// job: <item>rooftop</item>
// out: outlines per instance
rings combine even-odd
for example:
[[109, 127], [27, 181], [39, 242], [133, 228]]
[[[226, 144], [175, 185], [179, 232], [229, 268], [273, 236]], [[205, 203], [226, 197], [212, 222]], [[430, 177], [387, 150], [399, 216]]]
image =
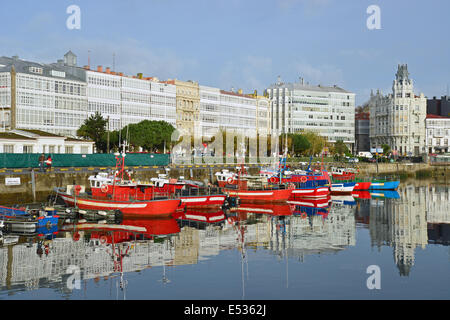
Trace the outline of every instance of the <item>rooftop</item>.
[[353, 94], [353, 93], [342, 88], [336, 85], [332, 86], [315, 85], [311, 85], [307, 83], [306, 84], [302, 83], [287, 83], [280, 82], [270, 85], [268, 89], [282, 88], [286, 88], [290, 90], [301, 90], [308, 91], [329, 92], [346, 93]]

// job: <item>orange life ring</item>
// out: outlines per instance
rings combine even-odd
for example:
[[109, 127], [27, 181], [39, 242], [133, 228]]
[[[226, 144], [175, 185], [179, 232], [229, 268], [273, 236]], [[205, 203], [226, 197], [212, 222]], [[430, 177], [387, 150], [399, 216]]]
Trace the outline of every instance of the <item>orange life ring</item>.
[[229, 184], [233, 184], [234, 183], [234, 179], [231, 177], [227, 179], [227, 183]]
[[301, 212], [301, 218], [303, 219], [307, 218], [307, 214], [305, 212]]
[[303, 176], [300, 178], [300, 182], [304, 183], [307, 182], [308, 178], [307, 180], [307, 177]]
[[276, 183], [277, 179], [276, 177], [271, 177], [270, 180], [271, 183]]
[[102, 184], [101, 186], [101, 190], [104, 194], [105, 193], [108, 191], [108, 186], [106, 184]]

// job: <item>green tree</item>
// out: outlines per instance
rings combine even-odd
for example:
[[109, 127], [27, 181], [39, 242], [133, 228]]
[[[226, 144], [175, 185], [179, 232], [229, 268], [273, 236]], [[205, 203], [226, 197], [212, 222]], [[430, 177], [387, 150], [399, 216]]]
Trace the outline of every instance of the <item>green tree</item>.
[[[123, 144], [126, 140], [129, 145], [131, 151], [136, 151], [141, 147], [147, 151], [154, 152], [158, 151], [163, 152], [165, 147], [166, 151], [170, 149], [172, 144], [171, 137], [175, 129], [172, 125], [164, 121], [157, 121], [145, 120], [135, 124], [130, 124], [122, 129], [120, 132], [114, 132], [110, 137], [111, 141], [116, 141]], [[120, 142], [118, 138], [120, 135]]]
[[390, 146], [386, 144], [382, 144], [381, 146], [383, 150], [383, 154], [386, 155], [389, 153], [390, 153], [391, 149], [391, 147]]
[[338, 156], [342, 156], [349, 153], [349, 149], [348, 148], [342, 140], [338, 140], [334, 145], [334, 153], [340, 155]]
[[311, 148], [312, 146], [310, 142], [306, 136], [302, 134], [289, 134], [288, 137], [288, 144], [289, 150], [291, 150], [295, 155], [300, 154], [302, 154]]
[[99, 112], [96, 112], [95, 115], [91, 115], [88, 119], [87, 118], [77, 131], [77, 136], [87, 139], [90, 139], [94, 141], [97, 151], [106, 152], [106, 143], [105, 136], [106, 130], [107, 120], [103, 118]]
[[304, 133], [305, 138], [306, 137], [309, 142], [311, 146], [306, 151], [307, 154], [310, 155], [320, 154], [323, 150], [324, 147], [328, 146], [326, 138], [325, 138], [314, 132], [309, 131], [311, 132], [308, 132]]

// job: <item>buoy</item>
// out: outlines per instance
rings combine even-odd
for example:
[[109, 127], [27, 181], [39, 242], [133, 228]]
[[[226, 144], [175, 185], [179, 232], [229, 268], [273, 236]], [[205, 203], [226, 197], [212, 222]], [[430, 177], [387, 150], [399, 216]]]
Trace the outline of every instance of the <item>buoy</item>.
[[233, 184], [234, 183], [234, 179], [231, 177], [227, 179], [227, 183], [229, 184]]
[[307, 177], [303, 176], [300, 178], [301, 183], [302, 182], [303, 183], [307, 182]]

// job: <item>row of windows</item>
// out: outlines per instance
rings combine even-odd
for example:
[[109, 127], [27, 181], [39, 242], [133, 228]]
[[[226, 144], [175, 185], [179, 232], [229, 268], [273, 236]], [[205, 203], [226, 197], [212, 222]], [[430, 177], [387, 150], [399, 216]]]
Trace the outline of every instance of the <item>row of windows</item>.
[[93, 85], [104, 86], [108, 87], [119, 88], [120, 86], [120, 81], [117, 79], [111, 79], [108, 77], [102, 77], [89, 75], [88, 78], [88, 83]]
[[102, 88], [88, 88], [88, 97], [105, 99], [114, 100], [120, 100], [120, 91], [118, 90], [113, 90]]
[[88, 111], [92, 113], [99, 112], [103, 114], [103, 113], [110, 114], [120, 114], [120, 105], [118, 104], [107, 103], [103, 102], [91, 101], [88, 104]]
[[3, 107], [9, 107], [11, 103], [11, 97], [9, 92], [4, 91], [0, 91], [0, 106]]
[[11, 78], [9, 73], [0, 73], [0, 89], [3, 88], [9, 88], [11, 85]]
[[80, 83], [66, 81], [62, 81], [50, 79], [21, 74], [17, 76], [17, 87], [21, 89], [25, 89], [42, 91], [73, 95], [82, 96], [86, 96], [86, 87], [84, 84]]

